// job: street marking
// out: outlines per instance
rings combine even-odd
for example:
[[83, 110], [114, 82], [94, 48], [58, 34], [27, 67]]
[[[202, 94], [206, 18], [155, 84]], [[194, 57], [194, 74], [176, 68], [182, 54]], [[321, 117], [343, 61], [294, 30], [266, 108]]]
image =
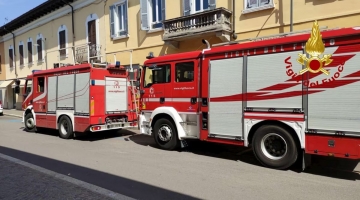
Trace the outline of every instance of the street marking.
[[6, 159], [7, 160], [24, 166], [51, 176], [55, 178], [63, 180], [71, 183], [80, 187], [82, 187], [89, 190], [114, 199], [125, 200], [135, 200], [135, 199], [103, 188], [97, 186], [77, 179], [66, 176], [62, 174], [51, 171], [46, 169], [26, 162], [0, 153], [0, 158]]

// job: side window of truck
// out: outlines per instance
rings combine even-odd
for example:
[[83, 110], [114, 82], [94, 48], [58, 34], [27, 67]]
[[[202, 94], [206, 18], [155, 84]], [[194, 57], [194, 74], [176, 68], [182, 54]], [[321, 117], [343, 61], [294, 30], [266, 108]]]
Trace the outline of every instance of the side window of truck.
[[145, 68], [144, 81], [144, 87], [149, 87], [154, 84], [167, 83], [171, 82], [171, 66], [170, 64], [167, 64], [163, 65], [157, 65], [155, 69], [150, 69], [147, 67]]
[[194, 79], [194, 62], [184, 62], [182, 63], [177, 63], [175, 66], [176, 76], [175, 78], [176, 82], [192, 82]]
[[37, 92], [42, 93], [44, 92], [44, 85], [45, 83], [44, 82], [45, 78], [43, 77], [38, 77], [37, 82]]

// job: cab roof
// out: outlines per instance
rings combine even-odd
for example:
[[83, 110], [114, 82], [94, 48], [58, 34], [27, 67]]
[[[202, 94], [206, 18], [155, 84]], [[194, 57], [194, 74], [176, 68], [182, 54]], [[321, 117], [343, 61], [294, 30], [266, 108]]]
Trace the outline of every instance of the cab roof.
[[152, 58], [145, 61], [144, 64], [145, 65], [157, 63], [167, 62], [184, 60], [189, 59], [195, 59], [200, 57], [202, 53], [201, 51], [191, 51], [193, 52], [178, 53], [166, 55], [161, 56]]

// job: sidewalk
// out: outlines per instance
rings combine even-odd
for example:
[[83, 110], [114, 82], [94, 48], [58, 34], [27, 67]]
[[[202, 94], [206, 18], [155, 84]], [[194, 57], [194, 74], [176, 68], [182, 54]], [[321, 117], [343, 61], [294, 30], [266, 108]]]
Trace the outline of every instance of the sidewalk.
[[22, 118], [23, 111], [22, 110], [10, 109], [3, 109], [3, 114], [6, 115], [15, 117]]
[[0, 153], [0, 199], [68, 199], [83, 199], [94, 200], [98, 199], [105, 200], [117, 199], [122, 200], [134, 200], [128, 197], [99, 187], [64, 175], [53, 172], [48, 170]]

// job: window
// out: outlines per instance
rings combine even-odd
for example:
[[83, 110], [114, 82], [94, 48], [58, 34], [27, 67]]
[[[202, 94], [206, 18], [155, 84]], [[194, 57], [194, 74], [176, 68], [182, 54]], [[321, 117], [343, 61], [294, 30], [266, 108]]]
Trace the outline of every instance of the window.
[[27, 50], [29, 51], [27, 51], [28, 59], [28, 64], [31, 64], [33, 61], [33, 47], [32, 38], [29, 38], [27, 44], [27, 48], [28, 46]]
[[58, 41], [59, 47], [58, 45], [59, 50], [60, 58], [63, 58], [67, 56], [67, 51], [68, 53], [67, 46], [67, 39], [68, 41], [67, 34], [67, 27], [65, 25], [61, 25], [58, 30]]
[[10, 44], [9, 51], [9, 63], [10, 67], [14, 67], [14, 55], [13, 48]]
[[124, 37], [128, 35], [128, 0], [123, 0], [111, 6], [110, 7], [110, 29], [111, 38], [122, 37]]
[[244, 1], [245, 8], [242, 13], [245, 13], [257, 11], [265, 9], [272, 8], [274, 7], [273, 0], [244, 0], [245, 2]]
[[183, 0], [183, 11], [184, 16], [200, 12], [207, 10], [214, 9], [216, 8], [216, 0]]
[[38, 91], [37, 92], [43, 93], [44, 91], [44, 77], [38, 77], [37, 82], [38, 82], [37, 86], [38, 84], [38, 89], [37, 87]]
[[184, 63], [178, 63], [175, 65], [176, 77], [176, 82], [192, 82], [194, 79], [194, 63], [192, 62], [186, 62]]
[[146, 30], [161, 29], [163, 25], [162, 23], [165, 18], [165, 0], [141, 0], [140, 5], [141, 9], [141, 28], [142, 30]]
[[160, 65], [156, 66], [152, 69], [149, 69], [149, 67], [145, 67], [144, 82], [144, 87], [149, 87], [154, 84], [165, 83], [169, 83], [171, 80], [171, 65], [169, 64], [165, 64], [167, 65]]
[[24, 47], [22, 40], [19, 45], [19, 49], [20, 61], [20, 66], [23, 66], [24, 64], [24, 50], [23, 45]]
[[37, 53], [37, 61], [39, 62], [43, 61], [44, 57], [43, 59], [45, 53], [44, 50], [44, 39], [42, 35], [43, 34], [38, 34], [36, 39]]

